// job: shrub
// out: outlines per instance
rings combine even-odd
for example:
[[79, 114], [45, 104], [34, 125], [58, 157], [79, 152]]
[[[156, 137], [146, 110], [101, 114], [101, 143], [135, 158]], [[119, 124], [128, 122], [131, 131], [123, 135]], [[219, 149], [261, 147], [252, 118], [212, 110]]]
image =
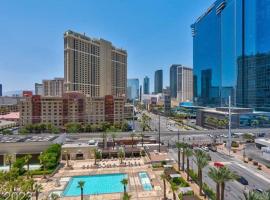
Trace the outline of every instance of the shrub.
[[162, 168], [163, 166], [163, 165], [156, 163], [158, 164], [152, 164], [152, 167], [155, 168]]
[[262, 165], [259, 165], [258, 168], [258, 170], [262, 170]]
[[258, 162], [257, 161], [253, 161], [253, 165], [257, 166], [258, 164]]
[[232, 141], [231, 146], [231, 147], [238, 148], [239, 147], [239, 143], [235, 141]]
[[17, 158], [12, 167], [19, 169], [18, 170], [19, 175], [25, 174], [23, 173], [25, 172], [24, 165], [26, 164], [24, 158]]
[[197, 183], [198, 181], [198, 177], [197, 173], [195, 173], [191, 168], [189, 171], [189, 175], [193, 181]]
[[181, 187], [187, 187], [190, 185], [181, 177], [179, 178], [174, 178], [173, 177], [172, 182]]
[[215, 192], [206, 184], [204, 182], [202, 188], [204, 192], [206, 195], [207, 196], [211, 199], [216, 199], [216, 196]]
[[248, 161], [252, 161], [253, 159], [249, 157], [248, 160]]

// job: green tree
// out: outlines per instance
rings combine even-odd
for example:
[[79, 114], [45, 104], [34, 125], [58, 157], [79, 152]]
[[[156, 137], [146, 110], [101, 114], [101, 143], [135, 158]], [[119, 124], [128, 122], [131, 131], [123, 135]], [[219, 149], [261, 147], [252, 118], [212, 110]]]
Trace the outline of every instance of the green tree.
[[150, 130], [150, 125], [149, 124], [151, 120], [151, 118], [147, 115], [144, 113], [143, 113], [140, 121], [140, 125], [143, 132], [146, 131]]
[[26, 164], [24, 158], [17, 158], [15, 162], [14, 162], [12, 167], [17, 168], [19, 171], [19, 175], [25, 174], [23, 173], [25, 172], [24, 165]]
[[122, 131], [125, 132], [129, 130], [129, 126], [127, 122], [123, 122], [121, 128]]
[[238, 177], [226, 167], [223, 167], [219, 168], [219, 169], [221, 176], [221, 198], [219, 199], [224, 200], [224, 196], [225, 186], [226, 182], [234, 180]]
[[120, 160], [121, 165], [123, 162], [123, 160], [125, 156], [125, 152], [123, 147], [120, 147], [118, 151], [118, 157]]
[[117, 133], [116, 132], [112, 132], [111, 135], [113, 142], [113, 150], [115, 147], [115, 139], [117, 135]]
[[178, 188], [179, 188], [177, 184], [173, 182], [170, 183], [172, 194], [173, 192], [173, 200], [176, 200], [176, 194], [175, 193], [177, 192]]
[[42, 185], [40, 184], [35, 184], [34, 187], [34, 189], [36, 200], [38, 200], [39, 195], [43, 189]]
[[83, 181], [79, 181], [77, 187], [80, 188], [81, 194], [81, 200], [83, 200], [83, 193], [85, 182]]
[[163, 190], [164, 194], [163, 192], [164, 196], [164, 200], [168, 199], [167, 198], [166, 193], [166, 182], [167, 178], [164, 172], [163, 174], [162, 172], [161, 176], [160, 176], [163, 182], [163, 187], [164, 189]]
[[198, 171], [198, 178], [200, 191], [200, 195], [202, 195], [202, 169], [207, 166], [209, 161], [208, 156], [208, 154], [201, 150], [197, 149], [196, 151], [195, 149], [195, 155], [196, 161], [195, 161], [197, 165]]
[[12, 164], [14, 160], [13, 157], [13, 155], [9, 154], [8, 153], [5, 157], [5, 162], [8, 163], [9, 167], [9, 172], [11, 170]]
[[124, 196], [127, 192], [126, 191], [126, 187], [128, 184], [128, 180], [129, 179], [125, 178], [121, 180], [121, 182], [124, 188]]
[[268, 192], [264, 192], [262, 193], [255, 191], [250, 190], [249, 192], [244, 192], [245, 200], [269, 200], [270, 198], [270, 193]]
[[190, 168], [189, 165], [190, 167], [189, 159], [193, 154], [193, 152], [191, 148], [189, 147], [185, 149], [186, 160], [187, 164], [187, 180], [189, 180], [190, 174]]
[[220, 168], [210, 167], [208, 174], [208, 175], [216, 184], [216, 200], [220, 200], [220, 187], [222, 180], [221, 173], [219, 169]]
[[182, 170], [181, 169], [181, 165], [180, 161], [181, 159], [181, 155], [182, 143], [178, 142], [176, 142], [176, 146], [178, 154], [178, 157], [177, 161], [178, 165], [178, 171]]
[[182, 171], [185, 171], [185, 156], [186, 150], [188, 147], [189, 146], [185, 143], [182, 143]]
[[126, 192], [123, 196], [123, 200], [130, 200], [131, 199], [131, 195], [130, 195], [127, 193]]
[[95, 158], [94, 164], [96, 165], [97, 164], [97, 160], [102, 158], [102, 152], [99, 150], [95, 148], [94, 151], [94, 160]]
[[24, 159], [27, 166], [27, 180], [29, 178], [30, 168], [30, 161], [32, 157], [32, 155], [28, 154], [24, 156]]

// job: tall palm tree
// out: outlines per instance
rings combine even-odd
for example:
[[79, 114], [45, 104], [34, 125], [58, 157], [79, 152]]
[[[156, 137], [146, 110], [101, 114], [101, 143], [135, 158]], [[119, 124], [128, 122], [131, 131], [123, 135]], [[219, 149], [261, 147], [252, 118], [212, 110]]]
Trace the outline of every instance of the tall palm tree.
[[171, 188], [173, 195], [173, 200], [176, 200], [176, 196], [175, 191], [176, 193], [179, 187], [178, 186], [178, 185], [173, 182], [171, 182], [170, 186], [171, 184]]
[[34, 187], [34, 189], [36, 200], [38, 200], [39, 195], [43, 189], [42, 185], [40, 184], [35, 184]]
[[220, 200], [220, 187], [222, 180], [221, 181], [221, 176], [220, 169], [215, 167], [210, 167], [208, 174], [208, 175], [216, 184], [216, 200]]
[[209, 155], [202, 150], [197, 149], [196, 151], [195, 149], [195, 155], [196, 161], [195, 161], [197, 165], [198, 171], [198, 178], [200, 191], [200, 195], [202, 195], [202, 169], [206, 166], [207, 166], [209, 161], [208, 156]]
[[185, 171], [185, 152], [188, 146], [186, 143], [182, 143], [182, 171]]
[[224, 200], [224, 199], [225, 183], [229, 181], [235, 180], [238, 177], [226, 167], [223, 167], [219, 168], [219, 169], [221, 177], [221, 198], [219, 199], [223, 200]]
[[122, 185], [123, 183], [124, 191], [124, 196], [126, 193], [126, 187], [128, 184], [128, 180], [129, 179], [125, 178], [121, 180]]
[[133, 132], [130, 134], [132, 141], [132, 148], [133, 150], [134, 142], [134, 138], [136, 135], [137, 134]]
[[125, 156], [125, 152], [123, 147], [120, 147], [118, 153], [118, 157], [120, 160], [120, 164], [124, 163], [123, 162], [123, 160]]
[[192, 149], [188, 147], [188, 148], [185, 149], [186, 160], [187, 164], [187, 180], [189, 180], [189, 176], [190, 168], [189, 158], [193, 155], [193, 153]]
[[130, 200], [131, 199], [131, 195], [127, 193], [126, 192], [123, 196], [123, 200]]
[[80, 188], [81, 194], [81, 200], [83, 200], [83, 193], [85, 182], [86, 181], [79, 181], [77, 187]]
[[164, 200], [168, 199], [167, 198], [166, 193], [166, 180], [167, 178], [164, 172], [163, 174], [162, 172], [161, 176], [160, 176], [163, 181], [163, 185], [164, 189], [163, 192], [164, 190]]
[[113, 142], [113, 150], [115, 147], [115, 139], [117, 135], [116, 136], [116, 132], [112, 132], [111, 135]]
[[51, 200], [55, 200], [60, 199], [60, 196], [58, 194], [54, 193], [53, 192], [50, 196], [50, 198]]
[[176, 147], [178, 151], [178, 171], [182, 170], [181, 169], [180, 165], [181, 153], [182, 143], [176, 142]]
[[9, 171], [11, 171], [11, 167], [13, 162], [13, 156], [11, 154], [7, 154], [5, 158], [5, 162], [8, 163], [9, 167]]
[[97, 165], [97, 159], [101, 159], [102, 155], [101, 151], [95, 148], [94, 151], [94, 165]]
[[32, 155], [28, 154], [25, 156], [24, 157], [25, 162], [27, 165], [27, 180], [29, 178], [29, 174], [30, 170], [28, 169], [30, 169], [29, 164], [30, 166], [30, 161], [32, 157]]

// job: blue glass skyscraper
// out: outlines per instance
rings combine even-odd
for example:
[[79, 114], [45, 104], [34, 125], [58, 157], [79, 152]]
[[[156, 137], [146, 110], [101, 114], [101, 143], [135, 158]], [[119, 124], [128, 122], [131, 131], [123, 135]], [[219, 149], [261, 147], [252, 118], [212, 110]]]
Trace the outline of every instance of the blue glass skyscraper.
[[143, 82], [143, 94], [150, 94], [150, 80], [148, 76], [145, 76]]
[[127, 82], [127, 96], [129, 100], [138, 100], [139, 98], [139, 79], [135, 78], [133, 79], [128, 79]]
[[237, 106], [255, 108], [259, 110], [270, 110], [270, 15], [270, 0], [217, 0], [195, 23], [191, 25], [193, 37], [194, 101], [197, 105], [220, 106], [226, 106], [228, 103], [228, 96], [232, 96], [232, 103]]

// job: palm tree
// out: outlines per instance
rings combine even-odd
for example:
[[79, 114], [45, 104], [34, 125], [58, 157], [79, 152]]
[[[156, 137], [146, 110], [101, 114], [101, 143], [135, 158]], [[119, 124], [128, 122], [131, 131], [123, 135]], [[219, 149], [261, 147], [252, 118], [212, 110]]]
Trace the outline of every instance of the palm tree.
[[189, 167], [190, 169], [189, 165], [190, 167], [189, 159], [193, 154], [193, 153], [192, 149], [188, 147], [188, 148], [185, 149], [186, 160], [187, 164], [187, 180], [189, 180], [189, 174], [190, 170]]
[[269, 192], [265, 192], [261, 193], [256, 191], [250, 191], [247, 193], [248, 192], [244, 192], [245, 200], [268, 200], [270, 199], [270, 195]]
[[207, 166], [209, 161], [207, 153], [204, 152], [204, 151], [197, 149], [199, 150], [195, 150], [195, 154], [196, 162], [198, 170], [198, 178], [200, 191], [200, 195], [202, 195], [202, 169], [206, 166]]
[[221, 179], [221, 174], [219, 168], [211, 167], [210, 168], [208, 174], [208, 175], [216, 184], [216, 200], [220, 200], [220, 185], [222, 180]]
[[97, 159], [101, 159], [102, 155], [101, 151], [95, 148], [94, 151], [94, 165], [97, 165]]
[[27, 180], [29, 178], [29, 174], [30, 170], [29, 171], [30, 166], [29, 168], [31, 157], [32, 159], [32, 155], [28, 154], [25, 156], [24, 157], [25, 162], [27, 165]]
[[128, 180], [129, 179], [125, 178], [121, 180], [122, 185], [123, 183], [124, 191], [124, 196], [126, 193], [126, 187], [128, 184]]
[[60, 199], [60, 196], [58, 194], [54, 193], [53, 192], [50, 196], [50, 198], [51, 200], [55, 200]]
[[42, 185], [40, 184], [35, 184], [34, 187], [34, 189], [36, 200], [38, 200], [39, 195], [43, 189]]
[[107, 142], [108, 133], [107, 132], [103, 132], [102, 134], [103, 142], [103, 149], [105, 149], [106, 145], [105, 143]]
[[81, 200], [83, 200], [83, 191], [85, 183], [85, 181], [79, 181], [77, 187], [80, 188], [81, 194]]
[[113, 142], [113, 150], [115, 148], [115, 144], [116, 132], [112, 132], [111, 135]]
[[180, 169], [180, 165], [181, 153], [182, 143], [176, 142], [176, 146], [178, 150], [178, 171], [182, 170]]
[[13, 162], [13, 156], [11, 154], [7, 154], [5, 158], [6, 163], [8, 163], [9, 167], [9, 171], [11, 171], [11, 167]]
[[132, 140], [132, 150], [133, 148], [134, 142], [134, 138], [136, 135], [133, 131], [130, 135]]
[[224, 196], [225, 184], [226, 182], [234, 180], [238, 177], [226, 167], [222, 167], [218, 170], [220, 170], [221, 180], [221, 198], [219, 199], [224, 200]]
[[182, 171], [185, 171], [185, 152], [187, 148], [188, 147], [186, 143], [182, 143]]
[[118, 156], [120, 160], [120, 164], [124, 163], [123, 162], [123, 160], [125, 156], [125, 152], [123, 147], [120, 147], [118, 152]]
[[167, 199], [166, 192], [166, 180], [167, 178], [164, 172], [163, 174], [162, 172], [161, 176], [160, 176], [163, 181], [164, 191], [164, 198], [162, 199], [166, 200]]
[[176, 196], [175, 191], [176, 193], [178, 189], [178, 185], [172, 182], [171, 182], [170, 186], [171, 184], [171, 188], [173, 195], [173, 200], [176, 200]]
[[125, 193], [123, 197], [123, 200], [130, 200], [131, 199], [131, 195], [130, 195], [127, 193]]

